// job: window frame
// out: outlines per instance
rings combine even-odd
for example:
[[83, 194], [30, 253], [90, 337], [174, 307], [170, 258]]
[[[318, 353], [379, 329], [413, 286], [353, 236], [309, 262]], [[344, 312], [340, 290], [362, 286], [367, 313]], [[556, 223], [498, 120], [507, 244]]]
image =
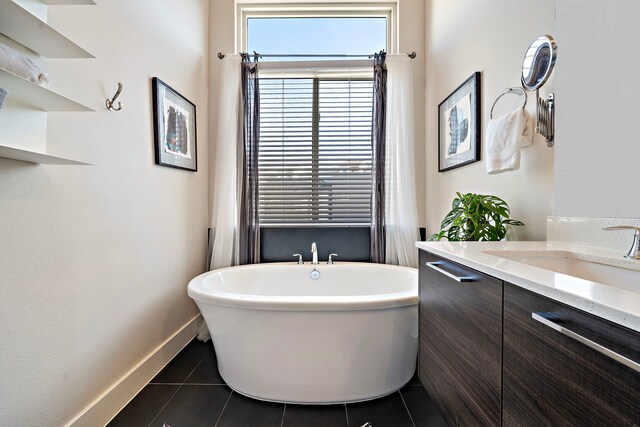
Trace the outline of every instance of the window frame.
[[[312, 110], [312, 164], [311, 166], [312, 176], [319, 176], [319, 166], [318, 157], [320, 149], [320, 135], [319, 131], [320, 119], [319, 91], [320, 87], [320, 81], [333, 81], [331, 80], [343, 81], [346, 79], [360, 81], [372, 81], [373, 76], [353, 75], [340, 76], [331, 75], [327, 76], [309, 75], [305, 76], [285, 77], [292, 79], [307, 79], [313, 81]], [[310, 222], [275, 222], [261, 223], [260, 227], [338, 227], [342, 228], [357, 227], [363, 227], [367, 228], [371, 226], [371, 216], [369, 216], [369, 222], [347, 222], [319, 221], [320, 206], [312, 202], [312, 216], [314, 220]], [[311, 194], [318, 194], [319, 190], [319, 183], [313, 182], [311, 186]], [[266, 79], [273, 78], [277, 79], [281, 77], [270, 76]]]
[[[235, 35], [237, 52], [246, 52], [247, 46], [247, 21], [251, 18], [319, 18], [325, 17], [342, 18], [375, 17], [383, 17], [387, 19], [386, 52], [396, 54], [398, 41], [397, 30], [397, 2], [391, 2], [341, 3], [286, 3], [274, 4], [252, 1], [243, 2], [237, 0], [236, 19], [236, 28]], [[366, 54], [375, 52], [357, 52], [357, 54]], [[261, 52], [266, 54], [279, 52]]]
[[[371, 0], [364, 2], [337, 2], [327, 3], [307, 2], [300, 0], [275, 4], [257, 0], [236, 0], [236, 20], [235, 43], [237, 52], [247, 52], [247, 36], [248, 18], [303, 18], [324, 17], [347, 18], [370, 17], [384, 17], [387, 22], [386, 49], [387, 53], [398, 53], [398, 27], [397, 23], [398, 11], [397, 1], [381, 1]], [[319, 59], [296, 61], [269, 61], [263, 63], [263, 70], [268, 74], [274, 72], [280, 75], [285, 74], [291, 78], [312, 78], [329, 79], [333, 77], [338, 79], [347, 77], [356, 79], [361, 78], [367, 80], [371, 79], [371, 72], [369, 68], [369, 62], [365, 60], [345, 61], [337, 61], [331, 58], [325, 60]], [[261, 224], [261, 227], [339, 227], [343, 228], [356, 227], [370, 227], [370, 223], [310, 222], [312, 223], [275, 223]], [[366, 54], [375, 52], [354, 52], [358, 54]], [[267, 54], [280, 52], [261, 52]], [[365, 71], [360, 67], [367, 66]]]

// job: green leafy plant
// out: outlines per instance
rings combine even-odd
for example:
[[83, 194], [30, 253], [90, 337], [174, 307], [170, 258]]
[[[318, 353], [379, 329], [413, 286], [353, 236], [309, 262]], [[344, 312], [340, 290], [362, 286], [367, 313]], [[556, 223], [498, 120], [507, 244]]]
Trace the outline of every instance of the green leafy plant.
[[441, 230], [437, 233], [430, 236], [428, 241], [438, 241], [444, 238], [450, 241], [500, 241], [506, 236], [507, 230], [506, 225], [524, 226], [524, 223], [509, 218], [510, 212], [508, 204], [498, 196], [468, 193], [463, 195], [457, 192], [452, 204], [452, 210], [446, 215], [441, 224]]

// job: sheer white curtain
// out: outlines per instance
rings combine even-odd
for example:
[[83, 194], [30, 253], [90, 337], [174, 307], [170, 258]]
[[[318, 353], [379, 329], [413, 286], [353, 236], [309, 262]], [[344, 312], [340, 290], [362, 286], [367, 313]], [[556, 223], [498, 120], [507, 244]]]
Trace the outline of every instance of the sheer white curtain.
[[214, 184], [212, 214], [212, 237], [213, 241], [210, 264], [211, 270], [237, 264], [239, 252], [238, 216], [238, 197], [240, 186], [238, 178], [238, 150], [242, 119], [241, 88], [241, 55], [236, 55], [227, 54], [222, 60], [222, 71], [220, 83], [220, 97], [216, 146], [214, 152]]
[[418, 258], [415, 243], [419, 238], [417, 214], [414, 151], [413, 79], [410, 59], [406, 54], [386, 56], [387, 76], [387, 108], [386, 141], [385, 200], [385, 232], [386, 246], [385, 253], [386, 263], [418, 267]]

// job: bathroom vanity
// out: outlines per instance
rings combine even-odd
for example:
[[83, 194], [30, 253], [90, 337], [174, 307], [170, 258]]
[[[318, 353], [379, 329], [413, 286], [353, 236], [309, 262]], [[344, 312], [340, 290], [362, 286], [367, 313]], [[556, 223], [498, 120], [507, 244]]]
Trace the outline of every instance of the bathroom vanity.
[[[420, 253], [420, 330], [419, 377], [449, 425], [520, 426], [563, 425], [640, 425], [640, 267], [637, 262], [625, 260], [616, 252], [553, 242], [417, 243]], [[620, 287], [602, 284], [612, 277]]]

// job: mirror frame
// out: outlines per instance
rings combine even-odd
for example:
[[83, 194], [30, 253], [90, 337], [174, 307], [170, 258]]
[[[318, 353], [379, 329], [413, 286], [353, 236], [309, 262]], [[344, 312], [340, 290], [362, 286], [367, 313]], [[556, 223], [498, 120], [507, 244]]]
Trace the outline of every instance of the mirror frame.
[[[549, 35], [545, 35], [538, 37], [530, 44], [525, 53], [521, 74], [521, 83], [524, 88], [530, 91], [535, 91], [544, 85], [548, 80], [554, 69], [557, 56], [557, 45], [554, 38]], [[550, 60], [546, 69], [540, 79], [536, 79], [537, 83], [532, 85], [526, 83], [524, 73], [525, 68], [524, 64], [528, 57], [530, 52], [533, 48], [534, 44], [539, 43], [540, 41], [544, 42], [536, 49], [539, 53], [541, 47], [546, 46], [550, 52]], [[536, 52], [530, 64], [534, 64], [538, 54]]]

